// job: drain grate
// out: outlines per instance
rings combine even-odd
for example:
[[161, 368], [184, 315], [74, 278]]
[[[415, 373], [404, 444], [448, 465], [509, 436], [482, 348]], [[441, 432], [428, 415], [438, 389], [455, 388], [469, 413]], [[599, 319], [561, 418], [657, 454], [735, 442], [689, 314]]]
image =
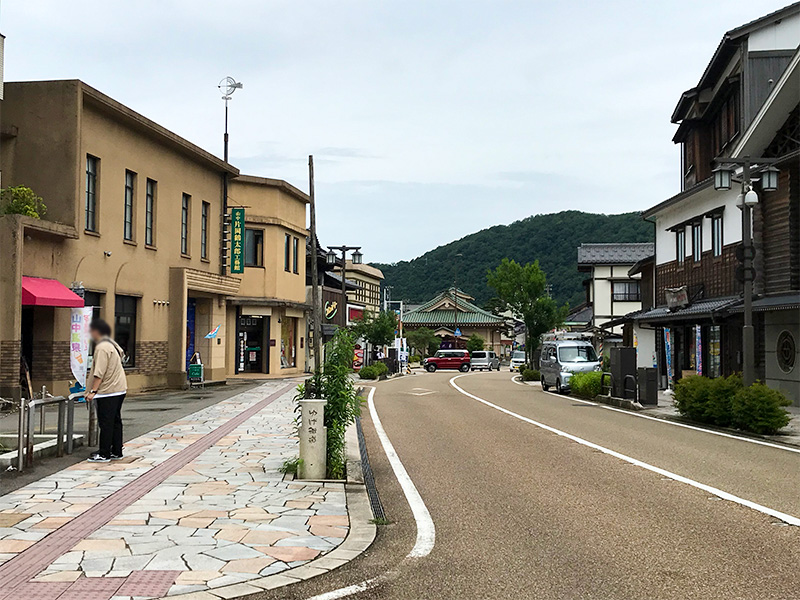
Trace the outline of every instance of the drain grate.
[[382, 521], [386, 521], [386, 516], [378, 493], [370, 463], [360, 417], [356, 421], [364, 481], [370, 502], [373, 515], [375, 520]]

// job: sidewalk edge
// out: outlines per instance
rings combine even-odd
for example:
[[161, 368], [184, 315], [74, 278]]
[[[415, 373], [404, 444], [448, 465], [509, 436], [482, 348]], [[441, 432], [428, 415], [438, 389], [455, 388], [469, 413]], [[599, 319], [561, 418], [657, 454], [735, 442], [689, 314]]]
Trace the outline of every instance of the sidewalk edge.
[[348, 563], [363, 553], [373, 542], [377, 533], [377, 527], [372, 521], [372, 513], [368, 495], [364, 484], [346, 483], [345, 488], [350, 524], [348, 535], [340, 545], [329, 552], [303, 565], [268, 576], [209, 590], [169, 596], [161, 600], [205, 600], [234, 599], [300, 582], [324, 574]]

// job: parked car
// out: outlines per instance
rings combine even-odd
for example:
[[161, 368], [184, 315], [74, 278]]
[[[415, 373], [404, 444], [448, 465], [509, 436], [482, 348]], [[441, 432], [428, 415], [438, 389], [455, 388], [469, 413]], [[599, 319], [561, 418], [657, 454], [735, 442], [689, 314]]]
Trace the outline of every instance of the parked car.
[[519, 371], [526, 365], [525, 351], [514, 351], [511, 358], [510, 365], [510, 371], [514, 372]]
[[500, 370], [500, 361], [495, 352], [493, 351], [473, 351], [471, 355], [470, 367], [473, 371], [477, 369], [483, 370], [487, 369], [491, 371], [492, 369]]
[[569, 391], [569, 381], [573, 374], [578, 372], [601, 371], [601, 360], [597, 355], [594, 348], [589, 342], [577, 340], [566, 340], [546, 342], [542, 345], [539, 366], [542, 388], [546, 391], [553, 385], [558, 393], [564, 393]]
[[456, 369], [465, 372], [470, 371], [470, 353], [466, 350], [438, 350], [433, 357], [426, 358], [423, 362], [424, 368], [429, 372], [434, 372], [438, 369]]

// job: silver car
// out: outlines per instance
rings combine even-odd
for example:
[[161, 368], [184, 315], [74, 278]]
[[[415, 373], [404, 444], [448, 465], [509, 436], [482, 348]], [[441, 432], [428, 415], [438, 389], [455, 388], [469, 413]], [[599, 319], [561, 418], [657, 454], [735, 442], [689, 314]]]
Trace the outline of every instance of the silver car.
[[492, 369], [500, 370], [500, 363], [499, 359], [494, 351], [475, 351], [471, 353], [470, 366], [471, 370], [473, 371], [477, 369], [483, 370], [487, 369], [491, 371]]
[[546, 392], [552, 385], [558, 393], [568, 392], [570, 379], [575, 372], [599, 371], [602, 369], [601, 360], [597, 355], [594, 348], [589, 342], [573, 340], [547, 342], [543, 343], [540, 359], [540, 369], [542, 389]]

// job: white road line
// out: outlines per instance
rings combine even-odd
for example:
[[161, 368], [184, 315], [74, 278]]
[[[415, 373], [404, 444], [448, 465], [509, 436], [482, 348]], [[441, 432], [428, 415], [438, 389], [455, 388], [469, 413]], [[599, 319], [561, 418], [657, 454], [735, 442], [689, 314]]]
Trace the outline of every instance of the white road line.
[[800, 518], [787, 514], [736, 496], [724, 491], [665, 470], [607, 448], [523, 416], [485, 400], [464, 390], [456, 384], [455, 380], [464, 376], [460, 375], [450, 378], [450, 384], [459, 392], [481, 403], [522, 421], [601, 452], [673, 480], [684, 483], [719, 497], [771, 516], [791, 525], [800, 526]]
[[[371, 417], [379, 439], [412, 511], [417, 526], [417, 535], [415, 544], [404, 560], [426, 557], [432, 550], [435, 543], [435, 527], [429, 512], [417, 489], [400, 460], [382, 425], [374, 404], [375, 387], [369, 387], [368, 402]], [[397, 569], [356, 584], [314, 596], [307, 600], [334, 600], [356, 594], [370, 589], [391, 578], [393, 574], [397, 575]]]
[[713, 430], [665, 419], [663, 419], [631, 411], [565, 395], [560, 395], [549, 391], [544, 393], [560, 399], [578, 402], [595, 406], [604, 409], [620, 413], [629, 416], [641, 418], [665, 424], [688, 429], [709, 434], [759, 445], [790, 452], [800, 454], [800, 448], [783, 445], [761, 440], [718, 431]]

